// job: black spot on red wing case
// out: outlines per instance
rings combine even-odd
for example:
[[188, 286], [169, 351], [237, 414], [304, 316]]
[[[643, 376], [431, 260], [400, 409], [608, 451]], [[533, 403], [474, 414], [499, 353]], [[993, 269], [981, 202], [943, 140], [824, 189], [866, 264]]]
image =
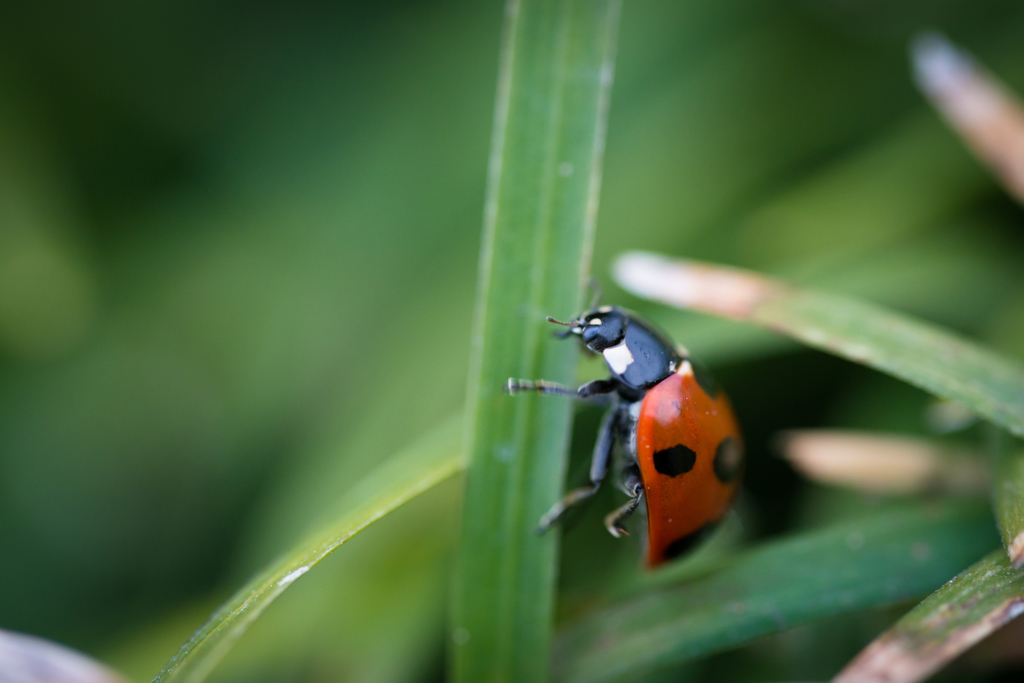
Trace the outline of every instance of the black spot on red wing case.
[[700, 363], [691, 358], [687, 358], [690, 364], [693, 372], [694, 378], [698, 384], [705, 392], [712, 399], [716, 398], [718, 393], [718, 386], [716, 381], [708, 369]]
[[674, 541], [667, 546], [664, 551], [664, 556], [666, 560], [671, 560], [687, 553], [698, 545], [712, 533], [717, 525], [715, 522], [711, 522], [693, 532]]
[[671, 477], [675, 477], [691, 471], [696, 462], [696, 452], [681, 444], [655, 452], [653, 457], [655, 469], [660, 473]]
[[738, 442], [731, 437], [726, 437], [721, 441], [716, 449], [713, 465], [714, 473], [722, 483], [728, 483], [735, 479], [742, 466], [742, 448]]

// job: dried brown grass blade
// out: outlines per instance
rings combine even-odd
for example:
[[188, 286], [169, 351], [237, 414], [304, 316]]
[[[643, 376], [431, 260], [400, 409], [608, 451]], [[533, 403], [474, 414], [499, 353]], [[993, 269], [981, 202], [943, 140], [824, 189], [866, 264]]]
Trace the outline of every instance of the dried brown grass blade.
[[989, 489], [989, 469], [985, 461], [965, 451], [952, 450], [925, 439], [894, 435], [842, 430], [795, 430], [780, 435], [779, 445], [782, 455], [804, 476], [816, 482], [880, 494], [909, 494], [927, 492], [984, 493]]
[[1017, 448], [1006, 448], [997, 459], [995, 469], [995, 484], [993, 488], [994, 509], [1004, 545], [1013, 565], [1018, 568], [1024, 567], [1024, 450]]
[[923, 680], [999, 628], [1024, 612], [1024, 572], [1013, 568], [1004, 552], [997, 549], [941, 588], [912, 610], [892, 628], [873, 642], [835, 677], [834, 683], [912, 683]]
[[4, 630], [0, 630], [0, 680], [4, 683], [127, 683], [124, 679], [105, 667], [80, 653], [45, 639]]
[[619, 256], [614, 265], [614, 276], [620, 285], [637, 296], [684, 308], [757, 324], [808, 345], [892, 375], [940, 397], [957, 401], [970, 411], [1024, 437], [1024, 365], [938, 327], [864, 302], [787, 285], [779, 281], [749, 271], [686, 260], [676, 260], [650, 253], [632, 252]]
[[968, 54], [937, 34], [928, 34], [913, 42], [912, 53], [915, 75], [919, 87], [980, 160], [992, 170], [1010, 194], [1024, 203], [1024, 105], [1019, 98]]

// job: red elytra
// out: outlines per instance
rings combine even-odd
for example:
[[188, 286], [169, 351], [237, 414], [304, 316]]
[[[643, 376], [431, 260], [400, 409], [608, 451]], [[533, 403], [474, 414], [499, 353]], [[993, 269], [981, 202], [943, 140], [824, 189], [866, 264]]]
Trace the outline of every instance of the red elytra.
[[[712, 398], [696, 380], [688, 362], [684, 362], [681, 369], [650, 389], [642, 401], [636, 428], [637, 455], [647, 504], [648, 538], [646, 558], [649, 567], [655, 567], [684, 553], [692, 547], [725, 516], [739, 487], [742, 463], [742, 439], [730, 402], [721, 390]], [[680, 453], [684, 454], [667, 463], [654, 461], [656, 454]], [[686, 472], [680, 472], [689, 461], [678, 462], [693, 456], [692, 466]]]

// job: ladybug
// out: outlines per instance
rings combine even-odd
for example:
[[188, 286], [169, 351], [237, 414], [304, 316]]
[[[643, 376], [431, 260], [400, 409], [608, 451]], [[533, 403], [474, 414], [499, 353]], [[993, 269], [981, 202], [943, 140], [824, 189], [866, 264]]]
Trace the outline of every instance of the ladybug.
[[653, 568], [682, 555], [698, 544], [725, 516], [738, 489], [744, 465], [743, 442], [731, 404], [708, 372], [690, 357], [684, 348], [674, 344], [637, 314], [615, 306], [593, 307], [571, 322], [561, 322], [549, 317], [547, 321], [570, 328], [559, 337], [579, 336], [588, 350], [603, 357], [612, 375], [573, 390], [551, 382], [508, 379], [508, 393], [527, 391], [584, 398], [610, 394], [611, 406], [602, 420], [590, 467], [590, 485], [570, 492], [540, 520], [538, 531], [543, 532], [561, 519], [568, 509], [596, 494], [610, 467], [615, 444], [621, 445], [617, 466], [620, 487], [631, 500], [605, 517], [605, 526], [614, 537], [628, 535], [622, 523], [646, 501], [648, 531], [646, 553], [647, 566]]

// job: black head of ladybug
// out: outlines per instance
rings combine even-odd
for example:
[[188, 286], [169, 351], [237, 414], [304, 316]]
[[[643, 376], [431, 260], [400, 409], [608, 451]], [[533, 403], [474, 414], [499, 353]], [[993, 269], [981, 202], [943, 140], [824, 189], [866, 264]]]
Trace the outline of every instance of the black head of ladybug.
[[590, 350], [600, 353], [606, 349], [621, 343], [625, 336], [629, 318], [621, 309], [610, 307], [606, 307], [585, 313], [580, 318], [579, 335]]
[[565, 324], [548, 317], [549, 321], [570, 327], [562, 336], [578, 335], [590, 350], [603, 356], [615, 378], [628, 387], [635, 389], [645, 389], [662, 380], [674, 371], [681, 358], [671, 342], [640, 317], [616, 306], [605, 306], [587, 311], [571, 322]]
[[599, 354], [608, 348], [618, 345], [623, 341], [630, 318], [629, 314], [617, 307], [609, 306], [588, 310], [567, 324], [550, 317], [546, 318], [550, 322], [569, 327], [569, 329], [557, 336], [564, 337], [572, 335], [579, 336], [587, 347], [592, 351]]

